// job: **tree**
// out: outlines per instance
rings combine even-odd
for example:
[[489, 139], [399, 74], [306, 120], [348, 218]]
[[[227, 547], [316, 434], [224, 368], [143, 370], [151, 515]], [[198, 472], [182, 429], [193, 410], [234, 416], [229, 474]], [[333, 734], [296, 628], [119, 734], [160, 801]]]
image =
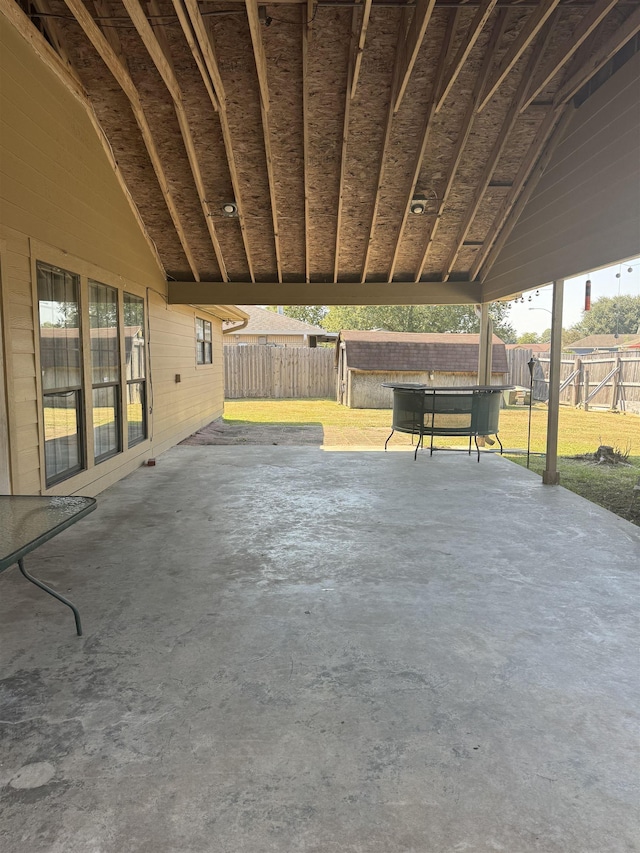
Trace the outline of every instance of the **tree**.
[[[338, 331], [342, 329], [382, 330], [403, 332], [441, 332], [478, 333], [480, 324], [473, 305], [417, 305], [413, 306], [335, 306], [330, 308], [323, 322], [324, 327], [330, 331]], [[490, 304], [489, 313], [493, 320], [495, 333], [506, 342], [514, 342], [517, 334], [508, 322], [509, 304], [500, 302]]]
[[622, 295], [614, 297], [602, 297], [594, 302], [589, 312], [583, 312], [581, 321], [572, 328], [578, 332], [581, 338], [596, 334], [636, 334], [640, 327], [640, 296]]
[[[328, 312], [328, 308], [322, 305], [302, 306], [297, 306], [285, 305], [283, 308], [284, 314], [289, 317], [314, 325], [324, 327], [323, 321]], [[267, 306], [269, 311], [277, 311], [277, 306]]]
[[535, 332], [527, 332], [518, 336], [516, 343], [521, 344], [532, 344], [541, 342], [538, 336]]

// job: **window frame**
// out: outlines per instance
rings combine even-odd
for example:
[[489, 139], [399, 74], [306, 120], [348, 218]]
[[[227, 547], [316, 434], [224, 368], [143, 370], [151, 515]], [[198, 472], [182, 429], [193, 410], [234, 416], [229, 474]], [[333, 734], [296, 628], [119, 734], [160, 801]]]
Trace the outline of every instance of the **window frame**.
[[[213, 364], [213, 337], [212, 333], [213, 329], [212, 321], [196, 315], [195, 320], [196, 360], [196, 367], [208, 366]], [[202, 335], [199, 333], [202, 329]]]
[[[88, 306], [92, 306], [91, 297], [91, 288], [95, 287], [113, 291], [115, 295], [116, 323], [115, 330], [117, 361], [116, 369], [117, 379], [101, 382], [94, 382], [94, 371], [96, 367], [93, 362], [92, 331], [95, 327], [89, 323], [89, 343], [91, 366], [91, 404], [93, 435], [93, 451], [94, 465], [97, 465], [123, 452], [123, 434], [122, 389], [123, 370], [121, 354], [121, 343], [122, 335], [120, 318], [122, 301], [118, 288], [109, 285], [88, 276], [87, 283], [87, 298]], [[106, 388], [114, 388], [114, 409], [116, 442], [115, 447], [100, 454], [96, 454], [95, 441], [95, 434], [96, 426], [93, 412], [97, 408], [94, 404], [94, 392]]]

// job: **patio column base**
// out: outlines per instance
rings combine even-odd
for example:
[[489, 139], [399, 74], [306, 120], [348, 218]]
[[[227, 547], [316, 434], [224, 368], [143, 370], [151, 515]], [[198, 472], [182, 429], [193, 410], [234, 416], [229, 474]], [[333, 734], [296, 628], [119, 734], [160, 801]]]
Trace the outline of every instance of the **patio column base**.
[[560, 482], [560, 476], [559, 472], [555, 471], [550, 471], [544, 470], [542, 476], [543, 484], [548, 485], [558, 485]]

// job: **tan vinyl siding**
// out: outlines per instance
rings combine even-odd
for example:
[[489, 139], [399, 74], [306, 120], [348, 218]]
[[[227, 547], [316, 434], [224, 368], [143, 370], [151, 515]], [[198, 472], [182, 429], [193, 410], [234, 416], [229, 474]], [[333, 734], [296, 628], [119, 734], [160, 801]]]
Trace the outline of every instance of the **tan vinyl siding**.
[[485, 282], [483, 294], [484, 301], [541, 285], [556, 279], [567, 278], [632, 257], [640, 252], [640, 54], [636, 54], [575, 112], [564, 137]]
[[[223, 413], [223, 372], [221, 320], [205, 311], [185, 306], [167, 306], [165, 278], [149, 247], [84, 109], [13, 29], [0, 16], [0, 52], [2, 135], [0, 142], [0, 256], [2, 276], [1, 306], [11, 479], [13, 493], [94, 494]], [[149, 439], [97, 465], [90, 460], [88, 469], [46, 490], [43, 468], [42, 409], [40, 397], [38, 320], [35, 299], [35, 273], [37, 260], [57, 265], [81, 276], [83, 289], [89, 277], [145, 298], [148, 304], [147, 395], [154, 408], [148, 419]], [[211, 320], [213, 336], [213, 365], [196, 365], [195, 316]]]

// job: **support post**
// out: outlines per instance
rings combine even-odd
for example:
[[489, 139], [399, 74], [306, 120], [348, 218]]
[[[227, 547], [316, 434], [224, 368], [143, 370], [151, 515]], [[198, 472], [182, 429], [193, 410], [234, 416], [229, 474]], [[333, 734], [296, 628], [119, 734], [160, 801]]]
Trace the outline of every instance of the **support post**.
[[562, 347], [562, 320], [564, 285], [564, 279], [553, 281], [553, 292], [549, 381], [548, 420], [547, 426], [546, 466], [542, 476], [543, 483], [547, 485], [558, 485], [560, 477], [557, 468], [557, 452], [558, 438], [560, 383]]
[[479, 313], [480, 323], [480, 333], [478, 367], [478, 385], [491, 385], [492, 369], [492, 365], [493, 323], [488, 313], [489, 303], [482, 303]]

